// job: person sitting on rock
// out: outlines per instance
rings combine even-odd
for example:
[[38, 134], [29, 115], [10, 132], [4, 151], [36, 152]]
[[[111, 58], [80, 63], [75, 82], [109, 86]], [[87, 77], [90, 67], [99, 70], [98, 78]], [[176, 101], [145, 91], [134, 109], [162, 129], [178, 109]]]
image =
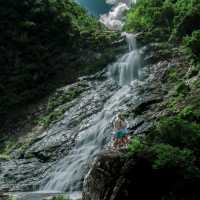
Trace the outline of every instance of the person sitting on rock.
[[120, 147], [125, 144], [128, 140], [128, 123], [125, 119], [121, 113], [118, 113], [113, 123], [113, 127], [115, 132], [114, 135], [114, 148]]

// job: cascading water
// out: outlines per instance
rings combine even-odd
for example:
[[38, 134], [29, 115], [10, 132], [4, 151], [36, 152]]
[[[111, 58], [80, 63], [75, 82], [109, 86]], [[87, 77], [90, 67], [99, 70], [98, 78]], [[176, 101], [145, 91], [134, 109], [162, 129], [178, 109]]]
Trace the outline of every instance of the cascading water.
[[123, 104], [124, 98], [129, 92], [130, 88], [128, 86], [124, 86], [124, 87], [115, 92], [115, 94], [105, 103], [104, 107], [101, 112], [97, 113], [93, 118], [92, 126], [79, 133], [76, 145], [66, 157], [62, 160], [58, 162], [55, 170], [48, 179], [50, 179], [42, 190], [49, 191], [67, 191], [69, 192], [80, 191], [83, 179], [88, 170], [87, 164], [102, 150], [107, 142], [107, 140], [110, 136], [112, 132], [111, 127], [111, 123], [113, 117]]
[[[135, 37], [133, 34], [123, 33], [125, 35], [127, 42], [129, 46], [129, 51], [125, 54], [116, 62], [108, 67], [108, 82], [112, 82], [114, 85], [113, 79], [119, 83], [120, 87], [115, 87], [114, 91], [111, 92], [109, 97], [104, 104], [101, 110], [92, 116], [92, 121], [91, 119], [88, 127], [79, 132], [77, 137], [75, 146], [68, 154], [68, 155], [57, 163], [55, 168], [52, 169], [50, 174], [42, 181], [42, 185], [44, 185], [40, 188], [44, 191], [71, 192], [76, 192], [81, 191], [82, 183], [85, 176], [88, 170], [88, 163], [93, 160], [96, 156], [107, 144], [111, 137], [112, 129], [112, 121], [117, 112], [126, 110], [126, 105], [127, 99], [134, 99], [131, 83], [134, 79], [139, 79], [139, 71], [141, 66], [140, 61], [140, 54], [137, 49]], [[93, 98], [97, 98], [98, 89], [94, 90], [91, 90], [89, 95], [93, 96]], [[101, 85], [97, 86], [97, 88], [104, 87], [106, 83], [102, 83]]]
[[129, 46], [129, 52], [124, 55], [115, 63], [110, 66], [109, 67], [109, 73], [111, 77], [115, 77], [114, 78], [121, 86], [125, 85], [129, 83], [133, 80], [135, 79], [139, 79], [139, 74], [141, 66], [141, 61], [140, 54], [137, 48], [136, 44], [136, 40], [134, 35], [129, 33], [124, 33], [124, 34], [126, 37], [127, 42]]

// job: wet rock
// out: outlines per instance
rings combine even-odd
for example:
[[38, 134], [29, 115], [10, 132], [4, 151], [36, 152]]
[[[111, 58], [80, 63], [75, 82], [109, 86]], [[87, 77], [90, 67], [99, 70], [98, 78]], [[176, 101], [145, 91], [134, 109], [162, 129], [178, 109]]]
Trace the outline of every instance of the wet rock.
[[41, 178], [45, 175], [46, 170], [50, 167], [51, 163], [45, 164], [44, 164], [40, 162], [36, 159], [30, 159], [28, 160], [25, 159], [21, 160], [13, 160], [6, 162], [0, 163], [0, 184], [1, 190], [7, 191], [31, 191], [37, 188]]
[[[122, 112], [126, 115], [130, 125], [130, 134], [145, 134], [152, 126], [154, 120], [162, 114], [159, 110], [159, 106], [164, 97], [163, 89], [161, 84], [162, 78], [168, 69], [169, 61], [163, 61], [158, 63], [146, 65], [142, 70], [142, 77], [146, 79], [132, 81], [130, 86], [121, 89], [113, 80], [107, 80], [106, 70], [101, 71], [93, 75], [81, 77], [76, 84], [65, 87], [61, 89], [64, 96], [71, 87], [77, 89], [80, 93], [68, 102], [58, 102], [58, 109], [65, 108], [62, 118], [50, 124], [42, 134], [36, 136], [31, 141], [25, 150], [21, 153], [15, 154], [14, 158], [19, 158], [10, 161], [0, 162], [0, 190], [6, 189], [10, 191], [28, 191], [37, 190], [41, 184], [45, 184], [56, 169], [59, 161], [65, 158], [78, 142], [80, 133], [87, 137], [88, 128], [99, 126], [93, 131], [95, 136], [97, 130], [102, 128], [101, 137], [103, 137], [100, 145], [102, 149], [111, 139], [112, 131], [112, 118], [117, 112]], [[101, 200], [104, 195], [106, 200], [114, 191], [118, 191], [121, 187], [120, 184], [124, 182], [123, 178], [118, 181], [119, 177], [119, 172], [124, 164], [123, 156], [119, 153], [107, 152], [99, 158], [90, 171], [84, 184], [84, 200]], [[103, 119], [104, 124], [103, 128], [97, 123]], [[82, 179], [77, 181], [80, 190], [82, 183]], [[84, 168], [88, 169], [88, 163], [85, 163]], [[97, 194], [97, 190], [102, 192]], [[89, 139], [94, 136], [92, 134]], [[102, 115], [100, 115], [103, 109]]]
[[56, 198], [52, 197], [44, 197], [46, 198], [42, 198], [42, 200], [54, 200]]
[[[17, 158], [10, 161], [0, 161], [0, 190], [19, 191], [30, 191], [38, 189], [41, 184], [40, 180], [43, 180], [47, 173], [54, 170], [57, 161], [61, 159], [66, 156], [71, 149], [76, 143], [78, 133], [88, 128], [94, 123], [93, 120], [97, 113], [102, 110], [104, 104], [110, 96], [112, 96], [116, 89], [116, 85], [110, 80], [105, 81], [101, 81], [91, 80], [93, 81], [88, 81], [87, 88], [89, 88], [69, 103], [72, 105], [64, 114], [63, 119], [53, 124], [45, 131], [41, 134], [31, 139], [26, 148], [22, 151], [17, 152], [17, 148], [13, 153], [13, 157]], [[81, 81], [82, 84], [85, 81]]]
[[54, 193], [50, 192], [52, 193], [45, 192], [39, 191], [41, 192], [17, 192], [12, 194], [17, 197], [17, 200], [54, 200], [59, 199], [55, 197], [61, 197], [59, 196], [66, 197], [67, 199], [66, 194], [62, 193]]
[[[105, 154], [100, 155], [93, 165], [93, 168], [91, 169], [84, 182], [83, 196], [83, 200], [125, 200], [154, 199], [159, 200], [166, 191], [170, 191], [173, 186], [173, 183], [176, 179], [170, 171], [166, 170], [152, 170], [151, 162], [149, 160], [148, 154], [142, 154], [136, 157], [128, 157], [123, 154], [113, 152], [109, 154], [103, 153]], [[105, 164], [108, 167], [104, 167]]]
[[106, 69], [105, 69], [101, 71], [94, 74], [95, 75], [83, 76], [81, 77], [77, 80], [84, 81], [82, 80], [86, 81], [85, 80], [89, 81], [94, 80], [105, 80], [107, 77], [106, 73]]
[[9, 200], [9, 195], [8, 195], [4, 193], [0, 192], [0, 200]]
[[117, 152], [118, 153], [110, 152], [106, 152], [98, 157], [96, 161], [94, 163], [91, 169], [85, 179], [84, 184], [83, 196], [83, 200], [100, 200], [105, 199], [103, 200], [108, 200], [111, 194], [114, 187], [116, 181], [119, 176], [119, 173], [124, 163], [123, 159], [120, 157], [121, 153]]
[[158, 103], [162, 101], [162, 98], [158, 98], [152, 97], [151, 96], [149, 97], [145, 99], [144, 99], [136, 105], [135, 104], [135, 109], [134, 107], [133, 112], [137, 115], [139, 115], [150, 108], [151, 105], [154, 104]]
[[129, 130], [132, 131], [133, 131], [142, 125], [145, 121], [145, 119], [141, 117], [136, 117], [135, 119], [129, 122]]
[[146, 121], [134, 131], [133, 134], [143, 134], [144, 135], [149, 132], [149, 131], [153, 126], [153, 122]]

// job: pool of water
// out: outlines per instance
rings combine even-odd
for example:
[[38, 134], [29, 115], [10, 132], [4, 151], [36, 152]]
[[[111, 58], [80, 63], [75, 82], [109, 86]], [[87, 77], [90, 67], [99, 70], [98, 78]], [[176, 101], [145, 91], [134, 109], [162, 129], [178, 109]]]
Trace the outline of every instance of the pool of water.
[[98, 17], [99, 16], [102, 14], [108, 13], [111, 8], [111, 5], [108, 4], [104, 1], [106, 0], [74, 0], [77, 2], [82, 6], [86, 8], [90, 14], [91, 14]]
[[66, 197], [66, 198], [68, 197], [73, 200], [76, 200], [81, 199], [82, 194], [80, 193], [82, 192], [76, 192], [69, 194], [58, 192], [59, 193], [47, 191], [39, 191], [37, 192], [25, 192], [11, 193], [7, 193], [10, 195], [16, 198], [16, 200], [35, 200], [48, 199], [52, 199], [53, 197], [60, 196], [60, 195]]

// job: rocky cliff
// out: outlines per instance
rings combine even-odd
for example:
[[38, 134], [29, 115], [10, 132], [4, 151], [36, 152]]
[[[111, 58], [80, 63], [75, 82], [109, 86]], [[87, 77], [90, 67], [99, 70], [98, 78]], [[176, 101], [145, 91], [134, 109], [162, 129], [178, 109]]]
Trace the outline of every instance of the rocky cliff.
[[[4, 147], [0, 159], [0, 190], [7, 191], [21, 191], [26, 192], [42, 190], [54, 191], [77, 192], [83, 191], [83, 200], [97, 200], [162, 199], [174, 199], [187, 200], [200, 198], [199, 188], [200, 182], [200, 146], [200, 101], [199, 41], [198, 1], [185, 1], [141, 0], [135, 6], [128, 10], [124, 30], [139, 33], [135, 34], [125, 34], [129, 46], [129, 50], [106, 68], [94, 74], [81, 77], [75, 83], [56, 90], [46, 101], [44, 113], [43, 107], [38, 109], [33, 127], [26, 132], [26, 137], [19, 137], [17, 142], [8, 141]], [[130, 125], [129, 129], [130, 137], [128, 148], [118, 151], [109, 150], [112, 139], [112, 121], [117, 112], [123, 112]], [[89, 33], [83, 33], [85, 39]], [[111, 44], [118, 46], [121, 42]], [[129, 79], [128, 83], [123, 80]]]
[[[133, 138], [128, 147], [125, 151], [117, 152], [111, 150], [100, 154], [93, 164], [84, 181], [83, 200], [101, 200], [150, 199], [198, 199], [199, 197], [198, 186], [200, 182], [199, 171], [199, 143], [200, 139], [198, 107], [199, 95], [194, 93], [199, 90], [199, 72], [194, 74], [185, 56], [178, 52], [176, 48], [169, 47], [172, 52], [168, 52], [158, 44], [159, 43], [150, 45], [145, 61], [147, 70], [151, 78], [139, 89], [141, 97], [141, 101], [129, 108], [127, 116], [131, 125], [130, 128], [131, 137]], [[178, 79], [182, 81], [181, 85], [177, 84]], [[189, 109], [196, 108], [193, 110]]]
[[[198, 20], [199, 12], [197, 11], [200, 5], [198, 1], [166, 1], [140, 0], [128, 12], [124, 29], [130, 31], [140, 32], [138, 39], [142, 44], [148, 47], [152, 46], [151, 50], [147, 51], [147, 55], [145, 66], [148, 68], [150, 76], [155, 77], [155, 81], [149, 81], [148, 86], [142, 89], [148, 91], [151, 87], [150, 94], [157, 93], [159, 98], [137, 104], [130, 110], [132, 119], [141, 119], [136, 127], [131, 130], [132, 138], [126, 151], [121, 153], [111, 152], [102, 153], [94, 163], [84, 182], [83, 200], [87, 200], [100, 199], [98, 200], [153, 199], [200, 199], [200, 194], [198, 190], [200, 182], [199, 147], [200, 137], [200, 112], [199, 101], [200, 97], [198, 93], [200, 88], [199, 59], [199, 49], [200, 43], [199, 31], [200, 25]], [[144, 118], [152, 119], [152, 127], [142, 130], [138, 133], [138, 128], [142, 126]]]

